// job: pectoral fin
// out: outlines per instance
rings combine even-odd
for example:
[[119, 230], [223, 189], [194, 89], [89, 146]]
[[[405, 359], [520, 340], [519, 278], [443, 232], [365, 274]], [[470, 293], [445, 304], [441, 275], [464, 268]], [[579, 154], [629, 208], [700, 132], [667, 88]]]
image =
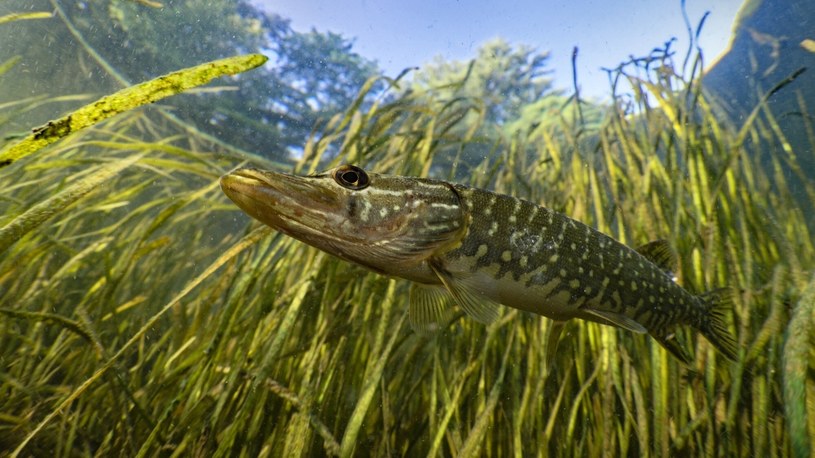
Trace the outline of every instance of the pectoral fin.
[[492, 282], [490, 278], [483, 278], [477, 274], [455, 277], [451, 274], [438, 267], [431, 265], [434, 271], [459, 306], [472, 318], [484, 324], [488, 324], [496, 320], [500, 315], [500, 304], [493, 300], [487, 295]]
[[443, 285], [425, 285], [413, 282], [410, 289], [408, 320], [413, 330], [422, 335], [431, 335], [445, 327], [452, 318], [454, 313], [453, 306], [453, 298]]

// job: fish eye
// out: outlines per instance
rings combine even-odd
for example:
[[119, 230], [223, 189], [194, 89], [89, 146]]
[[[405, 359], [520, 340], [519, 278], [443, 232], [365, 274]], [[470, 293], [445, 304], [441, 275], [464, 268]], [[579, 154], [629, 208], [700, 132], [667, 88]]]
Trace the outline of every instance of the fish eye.
[[359, 190], [363, 189], [369, 185], [369, 178], [366, 172], [361, 168], [351, 165], [344, 165], [335, 170], [333, 177], [338, 184], [346, 188], [354, 190]]

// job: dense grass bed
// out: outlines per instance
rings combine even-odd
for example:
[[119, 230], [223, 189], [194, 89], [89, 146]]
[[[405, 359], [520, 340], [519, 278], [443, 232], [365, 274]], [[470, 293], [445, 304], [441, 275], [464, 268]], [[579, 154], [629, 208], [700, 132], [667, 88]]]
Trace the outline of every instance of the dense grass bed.
[[[439, 100], [431, 91], [365, 107], [357, 103], [315, 135], [298, 163], [274, 164], [227, 148], [183, 127], [162, 107], [136, 109], [76, 133], [1, 168], [0, 225], [2, 231], [0, 266], [0, 455], [43, 456], [297, 456], [301, 455], [382, 456], [786, 456], [809, 452], [815, 431], [813, 240], [805, 218], [815, 212], [815, 187], [805, 178], [803, 199], [792, 199], [787, 176], [807, 177], [776, 127], [779, 120], [760, 108], [740, 129], [721, 121], [693, 82], [670, 75], [657, 81], [633, 80], [632, 97], [609, 108], [601, 122], [589, 129], [572, 115], [487, 144], [478, 134], [479, 100]], [[388, 279], [340, 261], [250, 221], [217, 188], [217, 177], [235, 167], [248, 164], [308, 172], [349, 161], [379, 172], [446, 178], [526, 198], [567, 214], [633, 245], [664, 237], [680, 253], [679, 282], [696, 293], [729, 284], [735, 291], [732, 325], [742, 349], [737, 363], [725, 361], [704, 339], [694, 336], [695, 362], [685, 368], [647, 337], [585, 322], [569, 323], [550, 371], [544, 367], [547, 319], [506, 309], [500, 321], [486, 327], [460, 315], [447, 330], [430, 339], [411, 332], [406, 320], [407, 282]], [[19, 220], [37, 204], [47, 218]], [[781, 146], [750, 152], [744, 144]]]

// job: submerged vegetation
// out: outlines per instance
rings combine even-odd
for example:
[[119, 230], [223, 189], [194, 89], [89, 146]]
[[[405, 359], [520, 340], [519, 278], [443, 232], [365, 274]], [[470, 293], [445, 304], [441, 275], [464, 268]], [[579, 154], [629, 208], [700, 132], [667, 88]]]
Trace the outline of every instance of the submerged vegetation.
[[[808, 202], [791, 198], [785, 170], [800, 172], [790, 148], [774, 150], [768, 164], [744, 148], [746, 143], [784, 142], [773, 114], [761, 108], [739, 129], [719, 120], [691, 70], [688, 76], [679, 75], [668, 52], [618, 68], [615, 75], [632, 86], [629, 97], [619, 96], [591, 129], [585, 129], [573, 100], [560, 117], [549, 107], [546, 122], [484, 140], [484, 101], [445, 90], [402, 92], [399, 97], [365, 97], [377, 84], [402, 82], [370, 79], [354, 102], [313, 135], [296, 163], [284, 165], [247, 155], [182, 123], [163, 105], [136, 109], [75, 133], [1, 169], [0, 226], [6, 228], [29, 209], [86, 182], [94, 185], [78, 199], [63, 203], [7, 248], [0, 258], [0, 454], [44, 455], [381, 456], [627, 456], [808, 456], [815, 436], [814, 324], [815, 318], [815, 245], [805, 217], [815, 212], [815, 185], [804, 180]], [[545, 365], [547, 319], [509, 310], [487, 328], [462, 316], [437, 337], [418, 336], [406, 323], [408, 282], [387, 279], [331, 257], [250, 221], [217, 189], [219, 175], [245, 164], [307, 173], [345, 161], [380, 172], [450, 178], [545, 204], [634, 246], [663, 237], [679, 252], [678, 282], [696, 293], [729, 284], [735, 290], [732, 326], [742, 348], [737, 362], [726, 361], [703, 338], [693, 338], [696, 360], [689, 366], [681, 365], [649, 338], [586, 322], [569, 322], [550, 370]]]

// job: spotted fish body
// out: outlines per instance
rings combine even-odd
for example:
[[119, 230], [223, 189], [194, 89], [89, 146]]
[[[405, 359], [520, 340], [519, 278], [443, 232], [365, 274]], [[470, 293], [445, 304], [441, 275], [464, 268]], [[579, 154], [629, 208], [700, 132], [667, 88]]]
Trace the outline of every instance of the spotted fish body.
[[490, 322], [498, 316], [500, 304], [555, 319], [554, 329], [559, 332], [566, 319], [578, 318], [649, 334], [682, 361], [691, 362], [691, 357], [675, 336], [676, 327], [686, 325], [696, 328], [725, 355], [734, 360], [737, 347], [722, 318], [728, 306], [727, 295], [722, 289], [697, 297], [678, 285], [669, 271], [675, 260], [665, 241], [653, 242], [635, 250], [590, 227], [557, 212], [514, 197], [437, 180], [381, 175], [367, 172], [355, 166], [345, 165], [314, 176], [304, 177], [243, 168], [221, 178], [222, 189], [243, 211], [280, 231], [348, 261], [366, 266], [374, 271], [411, 280], [410, 322], [419, 332], [430, 332], [445, 324], [453, 304], [459, 305], [466, 313], [481, 322]]

